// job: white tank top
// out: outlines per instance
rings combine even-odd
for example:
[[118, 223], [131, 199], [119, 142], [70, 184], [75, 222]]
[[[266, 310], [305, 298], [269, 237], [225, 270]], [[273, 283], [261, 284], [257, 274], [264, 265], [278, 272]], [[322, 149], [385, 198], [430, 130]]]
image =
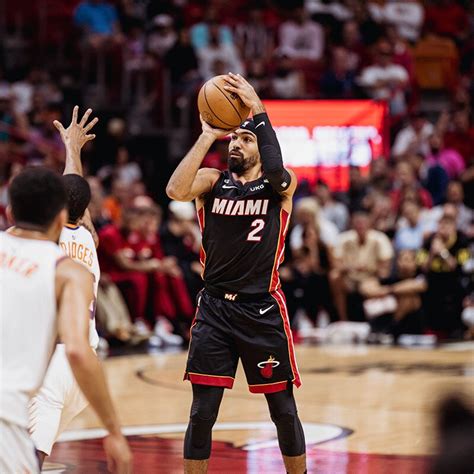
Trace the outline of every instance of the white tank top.
[[97, 349], [99, 338], [96, 328], [95, 321], [95, 311], [99, 280], [100, 280], [100, 269], [95, 244], [91, 234], [87, 229], [81, 226], [76, 226], [67, 224], [63, 229], [60, 236], [59, 244], [64, 253], [77, 262], [83, 265], [91, 272], [94, 277], [94, 299], [90, 305], [91, 316], [89, 332], [89, 341], [92, 348]]
[[55, 284], [56, 265], [65, 256], [57, 245], [50, 241], [27, 239], [0, 232], [0, 410], [0, 419], [25, 427], [28, 423], [27, 407], [29, 400], [41, 385], [57, 339], [57, 310]]

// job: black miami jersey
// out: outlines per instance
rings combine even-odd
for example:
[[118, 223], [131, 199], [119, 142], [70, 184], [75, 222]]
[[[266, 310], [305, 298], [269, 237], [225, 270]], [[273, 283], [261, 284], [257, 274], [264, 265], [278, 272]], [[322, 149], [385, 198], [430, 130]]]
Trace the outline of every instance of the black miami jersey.
[[232, 294], [237, 293], [250, 295], [276, 291], [280, 286], [278, 268], [283, 260], [285, 239], [288, 227], [290, 214], [281, 207], [282, 198], [263, 177], [251, 182], [244, 184], [234, 180], [230, 172], [224, 171], [221, 175], [210, 193], [206, 194], [204, 206], [199, 210], [198, 214], [202, 235], [201, 262], [204, 268], [203, 277], [206, 289]]

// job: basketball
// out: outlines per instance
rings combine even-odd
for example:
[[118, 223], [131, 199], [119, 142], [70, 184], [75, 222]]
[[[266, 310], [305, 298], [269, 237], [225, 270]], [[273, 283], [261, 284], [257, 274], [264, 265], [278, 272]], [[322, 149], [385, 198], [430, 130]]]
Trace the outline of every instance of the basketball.
[[198, 96], [198, 108], [201, 115], [206, 122], [213, 127], [228, 130], [236, 128], [248, 117], [250, 110], [242, 101], [237, 94], [225, 90], [223, 86], [227, 85], [223, 74], [212, 78], [203, 85]]

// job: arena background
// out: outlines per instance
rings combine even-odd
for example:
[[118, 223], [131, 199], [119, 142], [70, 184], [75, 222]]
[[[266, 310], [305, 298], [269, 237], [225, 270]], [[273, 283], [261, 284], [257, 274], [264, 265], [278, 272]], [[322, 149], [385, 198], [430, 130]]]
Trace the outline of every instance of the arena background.
[[[99, 251], [103, 273], [97, 315], [103, 356], [123, 355], [105, 362], [126, 425], [159, 427], [130, 432], [139, 452], [136, 472], [180, 472], [180, 434], [187, 417], [190, 388], [179, 381], [196, 295], [200, 289], [199, 230], [192, 205], [169, 202], [164, 189], [173, 170], [201, 131], [196, 104], [198, 90], [209, 77], [231, 71], [245, 75], [265, 102], [282, 147], [285, 163], [296, 171], [299, 183], [281, 276], [305, 382], [300, 394], [303, 418], [314, 437], [309, 472], [427, 472], [436, 451], [438, 401], [448, 393], [473, 395], [473, 318], [474, 92], [474, 3], [467, 0], [377, 0], [235, 1], [147, 0], [0, 0], [0, 229], [7, 229], [8, 182], [26, 166], [44, 165], [63, 172], [65, 152], [52, 120], [68, 123], [74, 105], [91, 109], [101, 119], [95, 129], [96, 138], [81, 153], [93, 196], [90, 209], [101, 240]], [[265, 409], [238, 386], [233, 400], [243, 404], [244, 415], [241, 419], [228, 402], [219, 421], [235, 424], [220, 431], [217, 442], [238, 451], [235, 472], [279, 472], [281, 465], [266, 426]], [[77, 472], [102, 472], [103, 462], [99, 448], [81, 444], [84, 434], [77, 434], [58, 446], [52, 460]], [[160, 274], [133, 275], [115, 262], [114, 255], [125, 248], [131, 260], [159, 259], [164, 265]], [[224, 139], [212, 147], [203, 165], [225, 169], [227, 144]], [[353, 251], [353, 227], [372, 234], [376, 251]], [[156, 467], [157, 458], [145, 459], [150, 435], [168, 467]], [[88, 411], [71, 428], [96, 428], [97, 421]], [[251, 457], [253, 429], [263, 457]], [[155, 409], [155, 403], [170, 405], [168, 413]]]

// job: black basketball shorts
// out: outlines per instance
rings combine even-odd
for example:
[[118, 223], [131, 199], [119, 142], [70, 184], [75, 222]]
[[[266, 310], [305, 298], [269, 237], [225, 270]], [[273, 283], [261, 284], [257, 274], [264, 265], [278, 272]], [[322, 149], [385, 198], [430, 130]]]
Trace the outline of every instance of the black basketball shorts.
[[185, 375], [185, 379], [197, 384], [232, 388], [239, 359], [241, 359], [251, 393], [271, 393], [285, 390], [289, 382], [300, 387], [301, 381], [297, 366], [284, 295], [281, 290], [266, 295], [257, 302], [248, 302], [230, 301], [212, 296], [204, 289], [198, 297], [198, 305], [195, 319], [191, 328], [191, 338]]

